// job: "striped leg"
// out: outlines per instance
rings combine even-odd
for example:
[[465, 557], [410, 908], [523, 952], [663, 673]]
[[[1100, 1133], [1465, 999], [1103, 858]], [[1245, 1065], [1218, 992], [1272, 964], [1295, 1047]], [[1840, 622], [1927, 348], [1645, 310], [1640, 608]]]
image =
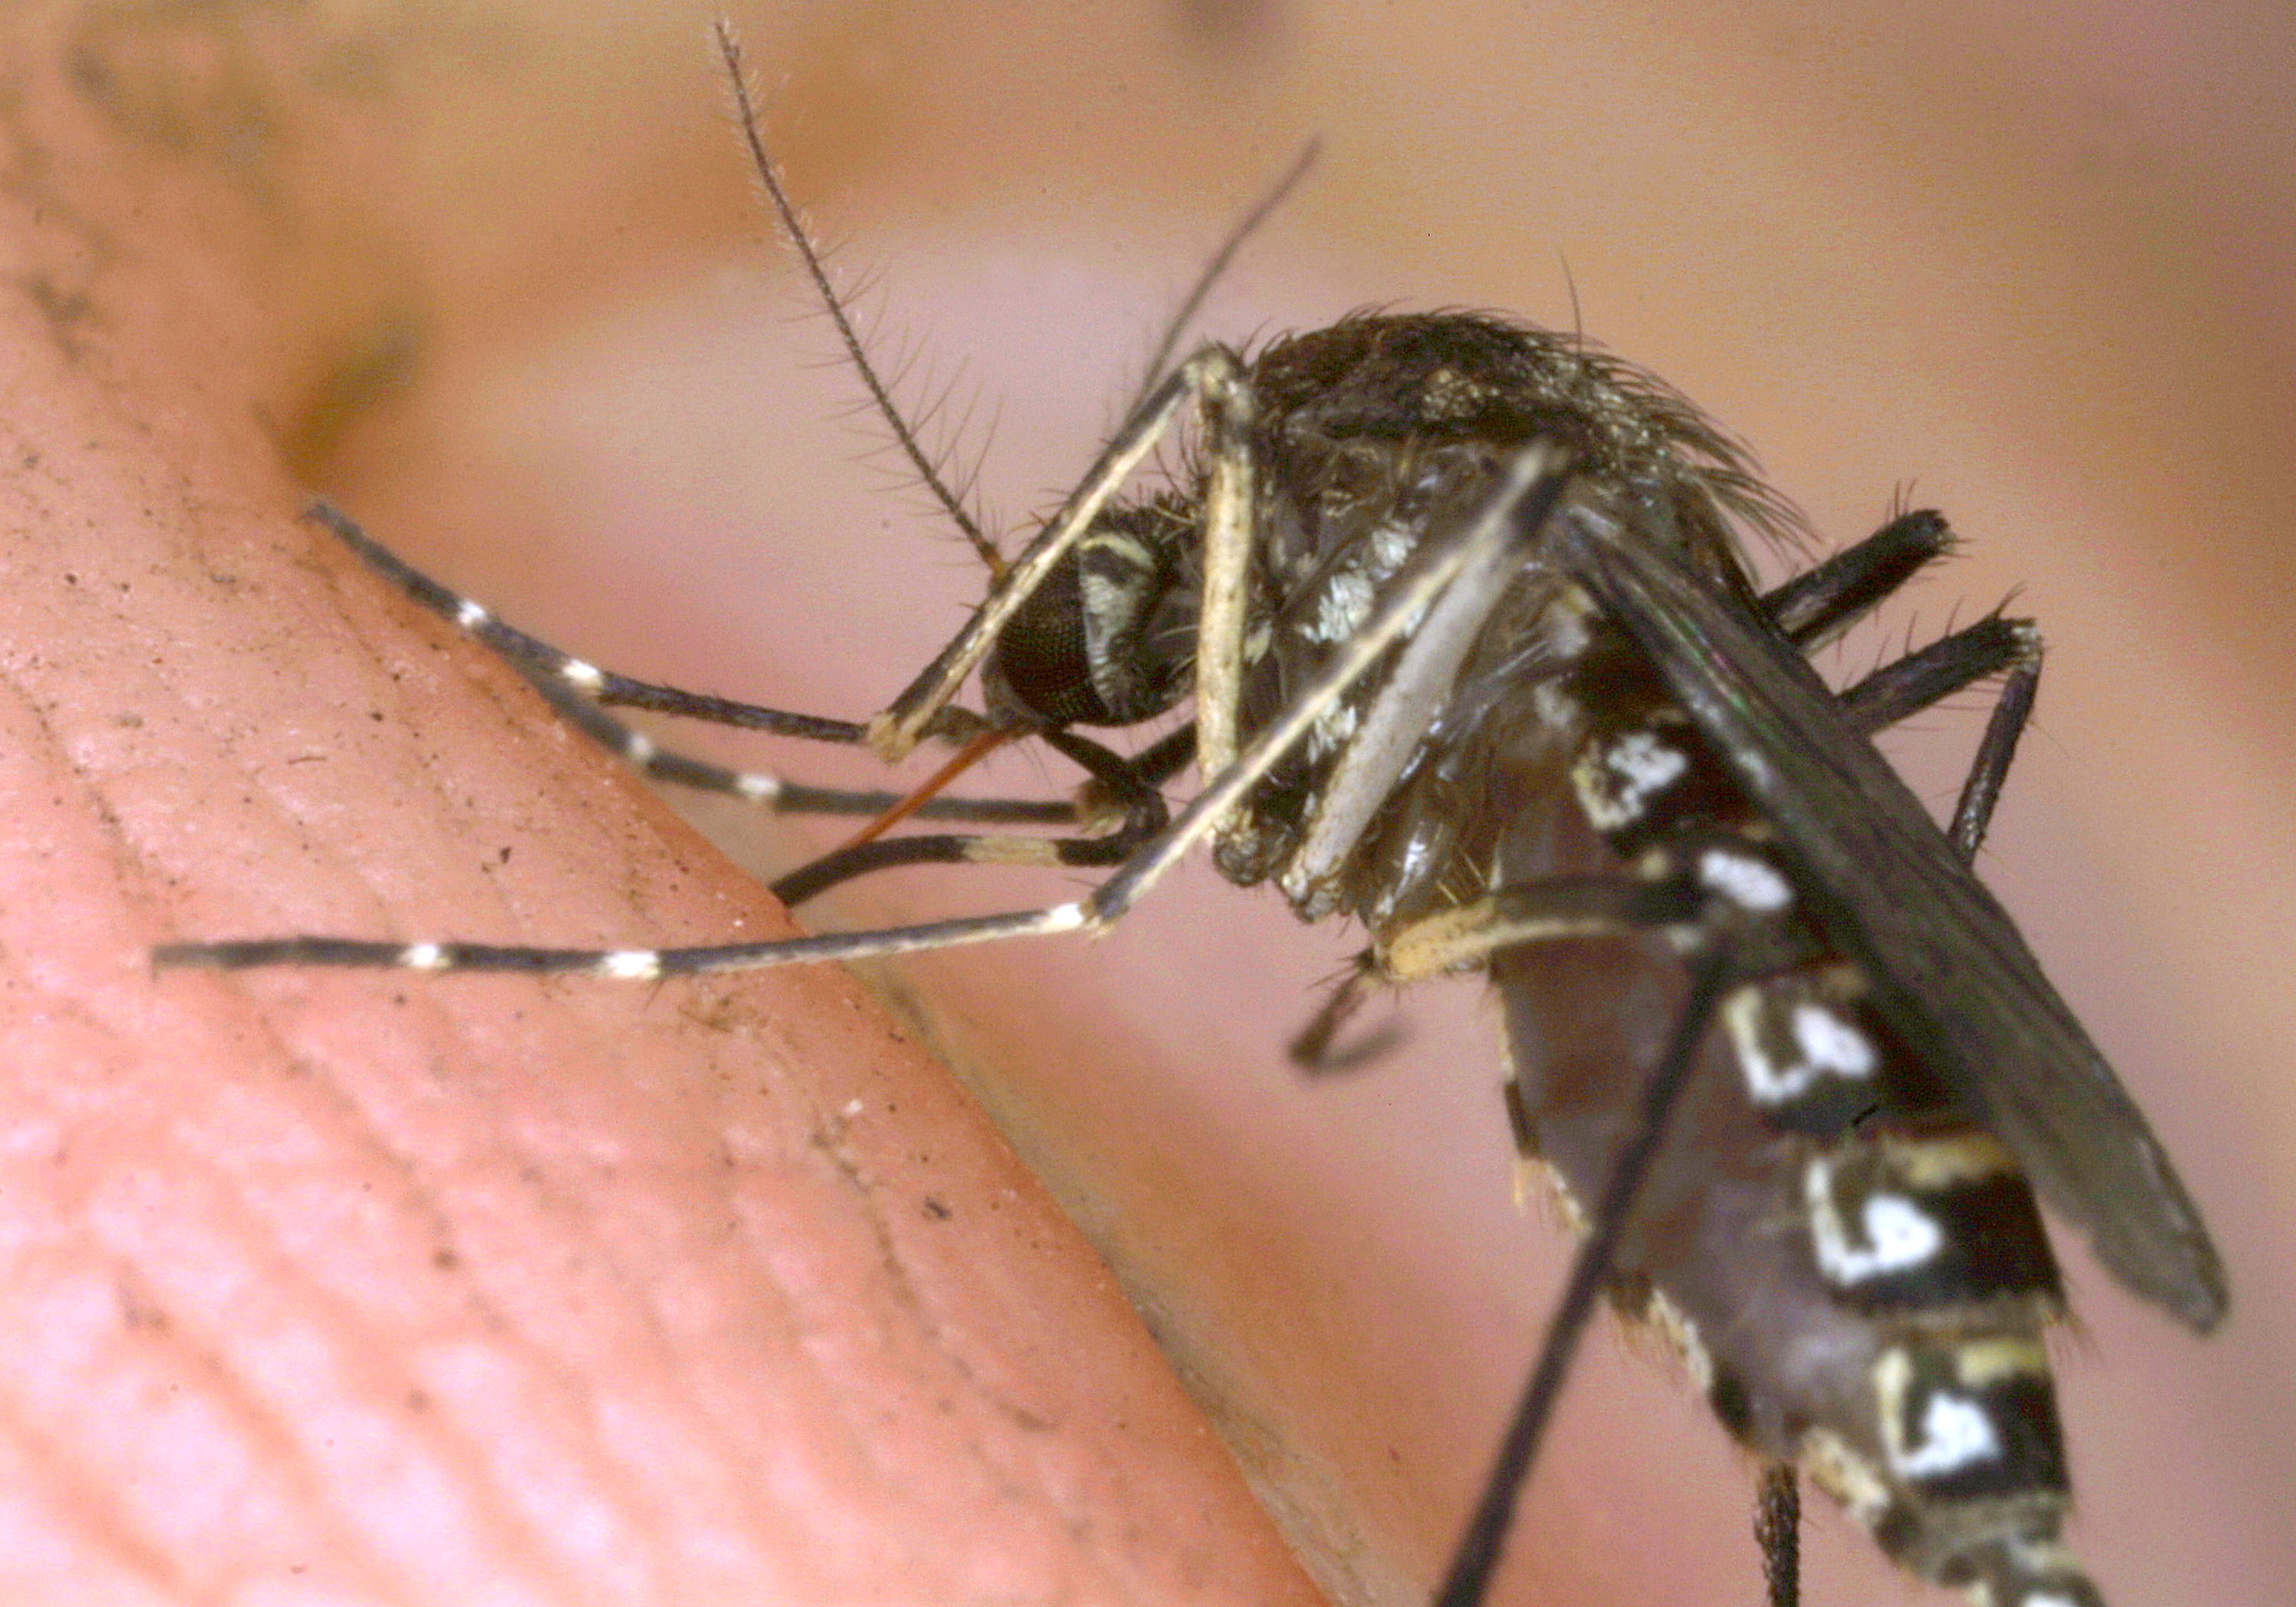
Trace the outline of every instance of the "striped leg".
[[614, 951], [428, 941], [408, 944], [314, 937], [162, 946], [152, 953], [157, 967], [234, 970], [283, 964], [591, 974], [629, 980], [793, 963], [857, 960], [1021, 937], [1105, 929], [1119, 919], [1185, 854], [1210, 836], [1230, 809], [1310, 733], [1316, 724], [1465, 572], [1488, 566], [1492, 552], [1508, 544], [1535, 542], [1567, 485], [1566, 462], [1553, 449], [1538, 446], [1523, 452], [1477, 516], [1445, 539], [1424, 546], [1371, 619], [1336, 652], [1316, 679], [1165, 827], [1086, 900], [1035, 910], [856, 933], [747, 944]]
[[597, 704], [640, 709], [726, 726], [825, 742], [854, 744], [863, 740], [863, 728], [854, 723], [788, 712], [640, 681], [603, 669], [502, 622], [480, 603], [458, 595], [404, 562], [329, 504], [318, 500], [307, 512], [307, 517], [324, 526], [373, 569], [426, 608], [449, 620], [535, 678], [559, 681]]
[[[372, 569], [429, 611], [449, 621], [511, 662], [568, 721], [652, 778], [738, 798], [775, 812], [873, 816], [900, 800], [897, 792], [816, 788], [764, 772], [735, 771], [668, 749], [604, 711], [605, 702], [803, 739], [851, 744], [862, 740], [858, 724], [778, 710], [635, 680], [596, 667], [502, 621], [486, 606], [454, 592], [404, 562], [331, 504], [318, 501], [308, 511]], [[1072, 805], [1049, 800], [935, 799], [920, 807], [922, 816], [992, 824], [1071, 824], [1078, 818]], [[963, 715], [952, 726], [978, 718]]]

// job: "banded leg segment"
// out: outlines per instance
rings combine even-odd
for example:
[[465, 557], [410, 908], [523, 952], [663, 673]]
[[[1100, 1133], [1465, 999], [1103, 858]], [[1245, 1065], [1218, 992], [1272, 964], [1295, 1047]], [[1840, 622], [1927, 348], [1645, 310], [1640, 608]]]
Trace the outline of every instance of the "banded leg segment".
[[[889, 791], [824, 788], [791, 781], [768, 771], [735, 770], [661, 744], [577, 694], [562, 682], [529, 676], [528, 680], [562, 718], [651, 779], [697, 791], [737, 798], [775, 813], [874, 816], [901, 802], [905, 795]], [[1077, 824], [1079, 812], [1074, 803], [1055, 799], [984, 799], [936, 796], [915, 808], [917, 816], [991, 824]]]
[[[338, 510], [320, 501], [307, 511], [373, 570], [414, 600], [509, 660], [565, 720], [653, 779], [741, 799], [775, 812], [869, 816], [883, 811], [903, 796], [885, 791], [820, 788], [787, 780], [772, 773], [733, 770], [663, 746], [603, 710], [598, 699], [775, 734], [845, 744], [859, 742], [858, 724], [782, 711], [638, 681], [599, 668], [501, 620], [486, 606], [453, 591], [398, 557]], [[1077, 820], [1074, 806], [1058, 800], [936, 799], [919, 808], [921, 816], [990, 824], [1063, 824]], [[977, 716], [961, 715], [951, 726], [977, 722]]]
[[502, 622], [483, 605], [455, 594], [400, 560], [331, 504], [320, 500], [307, 509], [307, 517], [324, 526], [368, 565], [423, 606], [447, 619], [532, 676], [558, 680], [597, 703], [638, 709], [808, 740], [850, 745], [861, 742], [864, 729], [855, 723], [789, 712], [637, 680], [602, 668]]
[[1173, 820], [1086, 899], [1037, 910], [839, 935], [735, 945], [608, 951], [434, 942], [399, 944], [311, 937], [163, 947], [153, 951], [156, 966], [233, 970], [285, 964], [594, 974], [636, 980], [791, 963], [858, 960], [1013, 938], [1104, 929], [1120, 918], [1179, 859], [1210, 835], [1219, 819], [1307, 736], [1321, 716], [1349, 690], [1463, 573], [1482, 566], [1494, 548], [1515, 542], [1530, 550], [1567, 486], [1566, 460], [1557, 449], [1542, 444], [1521, 453], [1474, 520], [1417, 553], [1373, 619], [1338, 651], [1310, 685]]

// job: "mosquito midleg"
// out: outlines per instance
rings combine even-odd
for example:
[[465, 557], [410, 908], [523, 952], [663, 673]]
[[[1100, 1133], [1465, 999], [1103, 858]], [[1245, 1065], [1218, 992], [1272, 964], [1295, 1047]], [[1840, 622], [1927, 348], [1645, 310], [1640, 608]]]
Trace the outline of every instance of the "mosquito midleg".
[[1618, 1155], [1551, 1321], [1538, 1358], [1505, 1434], [1478, 1505], [1435, 1602], [1435, 1607], [1476, 1607], [1484, 1600], [1517, 1504], [1578, 1343], [1607, 1284], [1636, 1198], [1660, 1150], [1732, 970], [1726, 946], [1701, 957], [1691, 969], [1691, 986], [1666, 1052], [1648, 1078], [1630, 1144]]
[[1004, 834], [923, 835], [882, 839], [849, 846], [819, 858], [772, 883], [772, 891], [791, 908], [856, 877], [888, 868], [924, 864], [992, 864], [1105, 867], [1120, 864], [1168, 823], [1169, 812], [1160, 793], [1138, 775], [1133, 762], [1070, 731], [1039, 733], [1041, 739], [1089, 771], [1102, 796], [1118, 804], [1123, 813], [1115, 829], [1098, 835], [1045, 838]]
[[1887, 600], [1921, 569], [1952, 549], [1955, 537], [1943, 518], [1932, 511], [1916, 511], [1894, 519], [1870, 536], [1778, 586], [1761, 599], [1763, 609], [1778, 628], [1807, 654], [1823, 647]]
[[[562, 679], [537, 675], [518, 665], [530, 685], [562, 718], [651, 779], [698, 791], [736, 798], [774, 813], [872, 816], [901, 803], [905, 795], [892, 791], [824, 788], [791, 781], [771, 772], [734, 770], [662, 745], [592, 703]], [[1054, 799], [983, 799], [941, 796], [928, 800], [914, 811], [918, 816], [990, 824], [1076, 824], [1080, 817], [1075, 803]]]
[[1495, 951], [1521, 944], [1582, 938], [1618, 937], [1695, 922], [1703, 906], [1702, 897], [1675, 881], [1652, 881], [1620, 874], [1558, 876], [1501, 889], [1483, 897], [1413, 922], [1383, 938], [1374, 951], [1375, 963], [1387, 980], [1406, 983], [1484, 960]]
[[856, 723], [788, 712], [639, 681], [601, 668], [498, 620], [486, 606], [459, 594], [416, 570], [365, 533], [355, 521], [323, 500], [308, 508], [306, 517], [326, 527], [366, 564], [422, 606], [447, 620], [529, 675], [561, 681], [595, 702], [619, 705], [808, 740], [849, 745], [861, 742], [864, 728]]
[[1693, 921], [1701, 906], [1699, 898], [1677, 882], [1654, 882], [1621, 875], [1595, 873], [1579, 876], [1558, 876], [1505, 889], [1386, 932], [1378, 944], [1355, 956], [1350, 969], [1289, 1046], [1290, 1058], [1313, 1075], [1347, 1070], [1376, 1055], [1382, 1034], [1335, 1054], [1330, 1045], [1376, 983], [1399, 984], [1482, 962], [1498, 948], [1564, 939], [1629, 935]]
[[1114, 493], [1165, 437], [1185, 403], [1222, 385], [1242, 383], [1240, 365], [1232, 352], [1209, 345], [1155, 387], [1103, 452], [1058, 514], [1014, 561], [961, 633], [865, 728], [865, 740], [880, 757], [891, 763], [909, 753], [993, 645], [1001, 631], [1064, 553], [1078, 541]]

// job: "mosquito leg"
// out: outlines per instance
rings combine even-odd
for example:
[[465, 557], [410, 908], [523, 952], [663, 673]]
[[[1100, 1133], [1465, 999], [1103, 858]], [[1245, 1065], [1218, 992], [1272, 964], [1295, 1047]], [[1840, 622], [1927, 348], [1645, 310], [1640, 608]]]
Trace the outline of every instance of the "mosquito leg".
[[[307, 517], [324, 526], [373, 570], [422, 605], [451, 622], [537, 680], [560, 682], [597, 703], [641, 709], [742, 728], [832, 743], [854, 744], [863, 741], [864, 728], [856, 723], [788, 712], [640, 681], [603, 669], [500, 621], [485, 606], [453, 592], [412, 567], [368, 536], [353, 521], [323, 500], [307, 509]], [[960, 737], [971, 734], [966, 717], [977, 727], [978, 717], [959, 717], [949, 720], [946, 734]]]
[[1480, 515], [1443, 542], [1421, 549], [1374, 618], [1341, 648], [1301, 695], [1189, 804], [1186, 809], [1086, 900], [1034, 910], [853, 933], [745, 944], [606, 951], [426, 941], [406, 944], [311, 937], [164, 946], [152, 951], [155, 966], [232, 970], [281, 964], [587, 974], [626, 980], [645, 980], [801, 963], [843, 962], [1031, 936], [1103, 930], [1116, 921], [1210, 830], [1213, 823], [1308, 735], [1316, 719], [1349, 689], [1460, 576], [1500, 545], [1537, 539], [1567, 485], [1563, 457], [1553, 447], [1538, 445], [1519, 455]]
[[1875, 672], [1841, 695], [1841, 709], [1862, 734], [1870, 734], [1990, 676], [2004, 674], [2004, 683], [1947, 834], [1965, 858], [1973, 858], [1981, 844], [2036, 700], [2043, 655], [2041, 637], [2032, 622], [1994, 616], [1947, 636]]
[[1254, 398], [1240, 373], [1215, 375], [1203, 401], [1210, 463], [1204, 499], [1203, 577], [1194, 673], [1195, 753], [1200, 774], [1208, 782], [1233, 764], [1238, 750], [1250, 566], [1255, 544], [1252, 522], [1254, 469], [1250, 444]]
[[1386, 939], [1376, 952], [1378, 970], [1390, 982], [1406, 982], [1485, 961], [1494, 951], [1523, 944], [1576, 938], [1622, 936], [1696, 922], [1702, 907], [1697, 891], [1677, 881], [1650, 881], [1621, 875], [1592, 874], [1554, 878], [1506, 888], [1403, 927]]
[[1334, 1076], [1360, 1068], [1384, 1055], [1400, 1039], [1401, 1032], [1392, 1023], [1383, 1026], [1341, 1049], [1332, 1047], [1339, 1033], [1358, 1012], [1381, 976], [1374, 956], [1368, 951], [1357, 956], [1347, 974], [1333, 987], [1315, 1015], [1287, 1046], [1291, 1060], [1311, 1077]]
[[1249, 390], [1237, 358], [1225, 348], [1209, 345], [1154, 387], [1106, 447], [1058, 513], [1015, 560], [967, 625], [890, 704], [866, 725], [865, 740], [889, 763], [906, 756], [924, 735], [932, 734], [957, 689], [989, 651], [1001, 631], [1059, 559], [1080, 539], [1114, 493], [1171, 430], [1184, 405], [1193, 398], [1218, 407]]
[[1873, 535], [1779, 586], [1761, 600], [1774, 624], [1806, 653], [1825, 645], [1896, 592], [1919, 570], [1952, 549], [1954, 537], [1944, 518], [1932, 511], [1918, 511], [1895, 518]]
[[1291, 1058], [1314, 1074], [1348, 1070], [1379, 1053], [1376, 1042], [1332, 1054], [1331, 1044], [1377, 982], [1399, 984], [1485, 963], [1496, 950], [1532, 943], [1578, 938], [1624, 936], [1695, 923], [1702, 906], [1699, 892], [1680, 881], [1651, 881], [1623, 875], [1589, 874], [1555, 877], [1506, 888], [1397, 929], [1361, 956], [1291, 1046]]
[[795, 907], [834, 886], [879, 870], [921, 864], [999, 864], [1104, 867], [1120, 864], [1166, 826], [1170, 815], [1160, 795], [1136, 774], [1136, 763], [1070, 732], [1041, 733], [1043, 740], [1090, 772], [1099, 797], [1112, 801], [1122, 813], [1116, 829], [1092, 837], [1040, 838], [1005, 834], [925, 835], [882, 839], [841, 849], [775, 881], [772, 890], [785, 905]]
[[1933, 705], [1980, 681], [2038, 660], [2039, 640], [2031, 622], [1996, 616], [1975, 622], [1880, 668], [1841, 694], [1841, 707], [1858, 734], [1869, 736]]
[[1800, 1496], [1795, 1467], [1789, 1462], [1772, 1462], [1766, 1466], [1761, 1476], [1754, 1527], [1755, 1537], [1764, 1556], [1764, 1569], [1769, 1607], [1799, 1607]]
[[2038, 631], [2027, 625], [2022, 634], [2025, 652], [2007, 675], [1959, 799], [1948, 834], [1964, 858], [1972, 860], [1980, 848], [2024, 729], [2036, 704], [2043, 651]]
[[[485, 606], [454, 592], [400, 560], [332, 505], [318, 501], [307, 515], [327, 527], [369, 566], [414, 600], [511, 661], [562, 717], [652, 778], [736, 797], [778, 812], [872, 815], [898, 802], [899, 793], [811, 787], [762, 772], [736, 772], [663, 748], [598, 707], [599, 698], [788, 735], [848, 743], [859, 742], [860, 727], [856, 724], [774, 710], [633, 681], [589, 665], [499, 620]], [[1076, 819], [1074, 807], [1056, 801], [937, 799], [919, 810], [925, 816], [995, 824], [1061, 824]], [[631, 688], [644, 688], [645, 698], [624, 694]]]
[[[570, 724], [652, 779], [702, 791], [735, 797], [772, 812], [873, 816], [902, 802], [903, 795], [893, 791], [821, 788], [791, 781], [769, 772], [734, 770], [661, 745], [596, 706], [561, 679], [528, 675], [538, 693]], [[1081, 819], [1078, 805], [1063, 800], [935, 797], [916, 808], [919, 817], [967, 821], [979, 824], [1073, 825]]]
[[1547, 1333], [1460, 1547], [1435, 1600], [1436, 1607], [1479, 1607], [1484, 1600], [1517, 1504], [1578, 1343], [1610, 1276], [1636, 1201], [1663, 1141], [1730, 972], [1727, 953], [1715, 952], [1693, 964], [1690, 991], [1665, 1054], [1648, 1078], [1632, 1141], [1619, 1155], [1548, 1327]]

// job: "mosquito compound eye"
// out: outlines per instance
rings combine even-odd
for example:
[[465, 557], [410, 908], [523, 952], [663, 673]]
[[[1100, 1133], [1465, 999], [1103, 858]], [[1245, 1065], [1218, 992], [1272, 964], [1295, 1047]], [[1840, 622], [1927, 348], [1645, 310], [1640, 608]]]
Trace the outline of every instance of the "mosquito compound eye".
[[1165, 515], [1153, 507], [1112, 509], [1052, 568], [1004, 627], [983, 671], [991, 715], [1041, 726], [1131, 725], [1150, 718], [1171, 707], [1185, 689], [1193, 601], [1181, 584], [1170, 543], [1157, 539]]
[[1028, 725], [1046, 727], [1113, 723], [1091, 675], [1091, 653], [1078, 553], [1072, 551], [1054, 566], [1042, 584], [1028, 596], [1001, 633], [982, 673], [991, 717], [1002, 723], [1011, 716]]

